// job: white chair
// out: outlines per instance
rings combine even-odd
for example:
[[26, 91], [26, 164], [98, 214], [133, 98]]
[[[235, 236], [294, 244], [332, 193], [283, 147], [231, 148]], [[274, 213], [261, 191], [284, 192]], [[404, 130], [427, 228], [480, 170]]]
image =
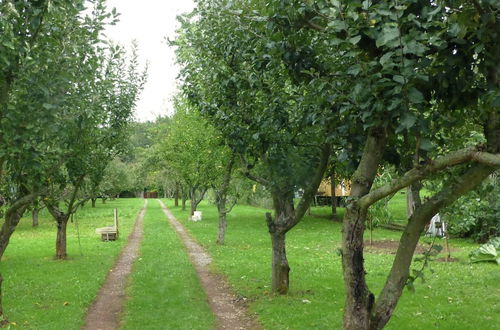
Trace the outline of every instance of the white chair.
[[197, 221], [201, 221], [202, 219], [202, 212], [200, 211], [194, 211], [194, 214], [192, 215], [191, 220], [197, 222]]

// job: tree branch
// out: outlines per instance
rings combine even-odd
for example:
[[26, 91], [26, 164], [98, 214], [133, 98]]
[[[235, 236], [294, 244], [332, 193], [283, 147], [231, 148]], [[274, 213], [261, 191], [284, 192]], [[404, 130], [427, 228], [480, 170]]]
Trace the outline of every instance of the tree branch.
[[68, 204], [67, 213], [65, 213], [69, 216], [71, 213], [75, 212], [74, 211], [78, 206], [75, 208], [75, 203], [77, 195], [77, 194], [82, 184], [85, 177], [85, 175], [83, 175], [79, 177], [76, 184], [75, 184], [73, 192], [70, 200]]
[[390, 272], [384, 287], [377, 300], [371, 316], [371, 322], [370, 329], [382, 329], [388, 321], [401, 295], [409, 275], [409, 270], [415, 249], [421, 234], [424, 230], [425, 226], [439, 210], [451, 204], [463, 195], [472, 190], [491, 174], [495, 171], [493, 168], [483, 164], [476, 164], [457, 180], [453, 178], [449, 180], [442, 190], [416, 210], [410, 219], [404, 232], [401, 236], [399, 247]]
[[487, 166], [495, 168], [500, 167], [500, 155], [479, 151], [478, 152], [479, 147], [473, 147], [459, 150], [438, 158], [424, 166], [417, 166], [412, 169], [399, 178], [393, 180], [386, 185], [374, 190], [361, 198], [360, 197], [359, 203], [362, 208], [367, 208], [379, 200], [388, 196], [416, 182], [426, 178], [431, 174], [447, 168], [471, 161], [476, 161]]
[[310, 21], [311, 20], [307, 20], [306, 23], [307, 25], [313, 29], [321, 32], [325, 32], [326, 30], [326, 28], [320, 25]]
[[24, 196], [21, 198], [17, 200], [10, 206], [5, 215], [6, 218], [10, 216], [15, 212], [16, 212], [24, 206], [27, 205], [31, 204], [31, 203], [36, 197], [40, 195], [41, 192], [36, 192]]
[[306, 188], [302, 197], [295, 211], [294, 224], [298, 223], [305, 213], [309, 207], [311, 202], [314, 197], [323, 178], [328, 164], [331, 151], [331, 146], [328, 142], [327, 144], [323, 145], [321, 149], [320, 161], [315, 171], [313, 178], [309, 184]]
[[232, 203], [232, 204], [228, 210], [227, 209], [226, 214], [230, 213], [234, 207], [237, 203], [238, 199], [236, 198], [235, 198]]
[[243, 174], [244, 175], [249, 179], [258, 183], [264, 186], [265, 186], [269, 187], [271, 184], [271, 182], [266, 179], [262, 177], [259, 177], [250, 173], [249, 168], [250, 167], [249, 164], [243, 156], [241, 156], [241, 161], [244, 166], [241, 170]]

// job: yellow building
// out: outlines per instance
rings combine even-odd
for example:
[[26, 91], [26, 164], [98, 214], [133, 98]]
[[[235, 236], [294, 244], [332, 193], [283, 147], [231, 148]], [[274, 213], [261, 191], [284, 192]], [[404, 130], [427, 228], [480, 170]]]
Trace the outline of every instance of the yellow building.
[[[336, 185], [335, 190], [335, 196], [339, 197], [343, 197], [351, 195], [350, 194], [350, 182], [346, 180], [342, 180]], [[332, 195], [331, 183], [330, 180], [324, 179], [321, 183], [318, 189], [317, 195], [320, 196], [331, 197]]]

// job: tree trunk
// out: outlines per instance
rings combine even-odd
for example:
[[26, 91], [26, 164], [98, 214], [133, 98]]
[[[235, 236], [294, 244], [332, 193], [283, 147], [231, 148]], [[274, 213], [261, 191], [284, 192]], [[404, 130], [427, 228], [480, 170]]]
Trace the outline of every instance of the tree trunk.
[[346, 292], [346, 301], [344, 313], [344, 329], [368, 329], [370, 312], [373, 305], [373, 296], [366, 285], [364, 264], [363, 251], [364, 245], [363, 240], [363, 236], [365, 228], [366, 211], [363, 212], [356, 204], [350, 204], [346, 210], [343, 224], [342, 259], [344, 279], [344, 283]]
[[271, 236], [272, 250], [272, 291], [281, 294], [287, 294], [289, 287], [289, 276], [290, 268], [287, 259], [285, 241], [287, 232], [297, 223], [293, 200], [293, 189], [284, 189], [282, 190], [275, 190], [272, 194], [275, 213], [275, 218], [273, 219], [270, 213], [266, 213], [266, 218], [269, 232]]
[[224, 207], [224, 211], [221, 212], [219, 209], [219, 220], [218, 231], [217, 244], [222, 245], [226, 244], [225, 243], [225, 236], [227, 225], [227, 218], [226, 220], [227, 215], [225, 209], [225, 204]]
[[408, 186], [406, 190], [406, 200], [407, 218], [410, 218], [412, 215], [415, 209], [415, 206], [412, 192], [410, 186]]
[[94, 207], [95, 209], [96, 205], [97, 198], [91, 198], [91, 203], [93, 209]]
[[32, 211], [32, 225], [33, 227], [37, 227], [39, 224], [39, 209], [35, 207]]
[[107, 199], [108, 198], [102, 198], [102, 204], [105, 204]]
[[275, 232], [271, 233], [272, 249], [272, 287], [273, 291], [282, 294], [286, 294], [289, 289], [289, 275], [290, 269], [287, 258], [286, 254], [286, 250], [285, 239], [286, 233], [282, 232]]
[[413, 214], [416, 208], [418, 208], [421, 204], [421, 200], [420, 195], [421, 185], [420, 183], [416, 183], [411, 185], [407, 187], [407, 197], [407, 218], [410, 218]]
[[0, 233], [0, 259], [1, 259], [9, 243], [11, 236], [15, 230], [22, 216], [30, 203], [26, 203], [26, 204], [18, 208], [12, 208], [6, 211], [5, 216], [5, 220], [1, 228]]
[[348, 204], [346, 210], [343, 223], [342, 238], [342, 259], [344, 282], [346, 294], [346, 298], [344, 310], [343, 328], [351, 330], [363, 330], [368, 329], [369, 325], [370, 315], [374, 300], [374, 295], [370, 292], [366, 283], [365, 275], [363, 251], [364, 246], [363, 237], [367, 215], [367, 209], [362, 209], [357, 202], [358, 198], [367, 194], [370, 190], [378, 169], [379, 164], [382, 158], [383, 151], [385, 144], [385, 132], [379, 128], [375, 128], [370, 130], [365, 144], [361, 161], [352, 178], [351, 196], [353, 197]]
[[195, 187], [191, 187], [193, 188], [190, 188], [190, 214], [189, 219], [190, 221], [193, 215], [195, 210], [196, 212], [198, 204], [202, 201], [207, 190], [207, 188], [201, 188], [201, 191], [199, 192], [200, 196], [197, 196], [197, 190], [199, 190]]
[[333, 172], [330, 177], [331, 181], [331, 196], [332, 216], [332, 220], [335, 221], [337, 220], [337, 206], [336, 189], [336, 185], [335, 176]]
[[197, 206], [196, 201], [192, 198], [191, 197], [190, 206], [190, 214], [189, 219], [191, 219], [194, 214], [194, 213], [196, 210]]
[[0, 321], [0, 327], [2, 327], [4, 326], [4, 322], [6, 322], [5, 317], [4, 319], [3, 306], [3, 294], [2, 290], [3, 278], [1, 274], [0, 275], [0, 319], [5, 321]]
[[220, 187], [219, 190], [215, 189], [216, 197], [217, 208], [218, 208], [219, 219], [218, 236], [217, 243], [221, 245], [225, 244], [225, 236], [227, 225], [227, 219], [226, 219], [228, 211], [226, 208], [227, 201], [229, 188], [231, 180], [235, 159], [235, 155], [236, 154], [232, 153], [229, 159], [225, 169], [224, 178]]
[[179, 186], [176, 182], [174, 194], [174, 206], [177, 207], [179, 206]]
[[56, 219], [57, 225], [56, 251], [56, 259], [66, 259], [67, 255], [67, 233], [66, 233], [68, 218], [69, 220], [69, 216], [63, 215]]
[[[15, 230], [22, 216], [28, 207], [37, 196], [37, 194], [31, 194], [23, 197], [11, 204], [9, 209], [5, 212], [4, 221], [0, 230], [0, 261], [9, 243], [11, 236]], [[0, 316], [3, 316], [3, 294], [2, 290], [3, 278], [0, 273]], [[0, 327], [7, 323], [4, 319], [4, 322], [0, 321]]]
[[183, 195], [182, 198], [182, 211], [185, 211], [186, 209], [186, 203], [187, 199], [185, 195]]

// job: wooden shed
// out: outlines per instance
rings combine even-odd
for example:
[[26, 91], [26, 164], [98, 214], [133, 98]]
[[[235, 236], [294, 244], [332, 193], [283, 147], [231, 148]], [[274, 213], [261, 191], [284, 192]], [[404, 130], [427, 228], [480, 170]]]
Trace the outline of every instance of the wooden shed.
[[[325, 178], [321, 183], [318, 189], [317, 193], [315, 197], [315, 203], [318, 205], [330, 205], [332, 202], [332, 188], [331, 181]], [[350, 194], [350, 181], [346, 180], [341, 180], [335, 187], [335, 197], [337, 201], [337, 205], [345, 205], [345, 200]]]
[[[346, 180], [341, 180], [335, 187], [335, 196], [342, 197], [349, 196], [350, 194], [350, 182]], [[330, 181], [325, 179], [321, 183], [318, 189], [317, 195], [331, 197], [332, 195], [332, 186]]]

